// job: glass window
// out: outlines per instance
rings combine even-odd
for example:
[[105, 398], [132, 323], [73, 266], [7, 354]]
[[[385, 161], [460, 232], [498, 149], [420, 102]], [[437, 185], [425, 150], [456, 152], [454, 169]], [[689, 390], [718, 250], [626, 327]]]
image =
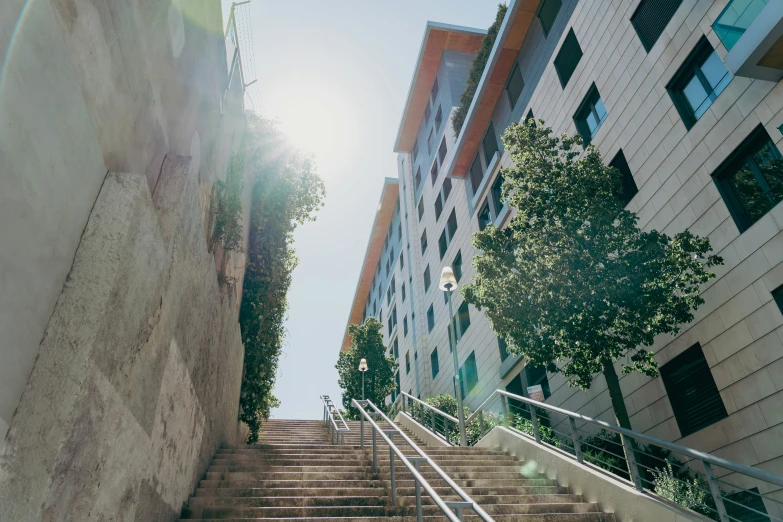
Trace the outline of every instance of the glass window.
[[489, 205], [487, 201], [485, 201], [478, 214], [478, 221], [479, 229], [483, 231], [486, 227], [486, 226], [492, 222], [490, 212]]
[[431, 154], [433, 150], [434, 144], [434, 130], [431, 130], [427, 140], [428, 149], [428, 153]]
[[485, 161], [488, 167], [495, 153], [499, 151], [497, 140], [495, 133], [493, 124], [491, 122], [482, 142], [485, 155]]
[[407, 336], [408, 332], [408, 322], [407, 315], [406, 315], [403, 320], [403, 332], [404, 336]]
[[431, 182], [434, 187], [434, 185], [438, 175], [438, 163], [434, 162], [431, 169]]
[[447, 177], [443, 181], [442, 187], [444, 203], [448, 200], [452, 186], [452, 184], [451, 179]]
[[434, 81], [433, 86], [431, 90], [431, 95], [430, 97], [433, 102], [435, 101], [439, 92], [439, 89], [437, 77], [436, 77]]
[[503, 175], [499, 173], [492, 185], [491, 190], [491, 197], [495, 213], [495, 217], [499, 216], [504, 206], [502, 198], [502, 188], [504, 180]]
[[457, 282], [459, 282], [462, 276], [462, 262], [461, 251], [459, 251], [456, 256], [452, 264], [452, 268]]
[[538, 15], [545, 36], [547, 37], [562, 5], [562, 0], [543, 0], [539, 6]]
[[607, 117], [607, 112], [595, 84], [593, 84], [576, 113], [574, 119], [578, 130], [582, 136], [585, 147], [589, 144], [592, 139]]
[[423, 219], [424, 209], [423, 197], [419, 199], [418, 210], [418, 218], [420, 222]]
[[447, 150], [446, 141], [444, 137], [439, 147], [438, 154], [438, 159], [441, 165], [442, 165], [447, 153]]
[[428, 331], [431, 332], [434, 327], [434, 312], [433, 305], [430, 305], [430, 306], [427, 312], [427, 319]]
[[449, 241], [453, 240], [455, 234], [457, 229], [457, 221], [454, 209], [452, 211], [447, 222], [447, 226], [446, 228]]
[[471, 323], [470, 321], [469, 308], [467, 301], [463, 301], [458, 310], [460, 336], [464, 335]]
[[436, 196], [435, 207], [436, 221], [438, 220], [442, 212], [443, 208], [443, 204], [442, 200], [440, 196], [438, 196], [437, 198]]
[[393, 343], [393, 355], [395, 359], [395, 360], [399, 359], [398, 348], [398, 340], [396, 337]]
[[[404, 269], [404, 256], [403, 252], [400, 252], [399, 261], [401, 270], [403, 267]], [[403, 285], [404, 287], [404, 282]]]
[[565, 88], [583, 55], [582, 51], [572, 27], [567, 35], [558, 53], [553, 62], [554, 66], [562, 87]]
[[782, 314], [783, 312], [783, 284], [771, 292], [772, 296]]
[[475, 352], [471, 352], [460, 371], [461, 392], [463, 397], [471, 392], [478, 382], [477, 367], [475, 357]]
[[[550, 388], [545, 367], [541, 366], [538, 367], [527, 364], [525, 367], [525, 371], [527, 386], [541, 385], [545, 400], [551, 395]], [[523, 395], [527, 396], [527, 392]]]
[[429, 288], [431, 283], [430, 272], [429, 266], [427, 266], [425, 270], [423, 278], [424, 280], [424, 286], [425, 292], [427, 292]]
[[439, 364], [437, 347], [435, 347], [431, 354], [431, 366], [432, 378], [435, 378], [439, 372]]
[[507, 343], [500, 337], [497, 338], [498, 342], [498, 345], [501, 363], [502, 362], [508, 357], [507, 347]]
[[524, 87], [524, 83], [519, 65], [516, 61], [506, 84], [506, 92], [508, 96], [511, 107], [513, 108], [516, 104]]
[[620, 175], [621, 180], [619, 192], [615, 196], [622, 202], [623, 206], [627, 206], [638, 191], [638, 189], [623, 152], [621, 149], [610, 163], [609, 166], [616, 168]]
[[418, 153], [418, 142], [415, 142], [412, 151], [412, 159], [413, 163], [415, 163], [417, 159]]
[[483, 171], [479, 155], [477, 154], [471, 166], [470, 171], [470, 177], [473, 194], [476, 194], [481, 183], [483, 179]]
[[401, 298], [402, 302], [404, 302], [406, 298], [406, 287], [404, 282], [401, 286]]
[[446, 231], [445, 228], [439, 239], [439, 249], [440, 259], [442, 259], [446, 252], [448, 247], [448, 240], [446, 235]]
[[425, 124], [430, 121], [429, 120], [431, 115], [431, 107], [429, 103], [428, 103], [425, 108], [424, 120]]
[[442, 109], [443, 108], [439, 107], [435, 117], [435, 127], [436, 131], [439, 131], [443, 118], [442, 113]]
[[421, 183], [421, 168], [419, 167], [416, 172], [415, 177], [415, 185], [417, 191]]
[[642, 0], [634, 13], [631, 17], [631, 22], [639, 37], [646, 51], [649, 52], [652, 47], [663, 32], [682, 2], [682, 0]]
[[426, 230], [422, 233], [421, 240], [421, 247], [422, 255], [426, 250], [428, 245], [427, 240]]
[[406, 374], [410, 372], [410, 352], [406, 352], [405, 356], [405, 360]]

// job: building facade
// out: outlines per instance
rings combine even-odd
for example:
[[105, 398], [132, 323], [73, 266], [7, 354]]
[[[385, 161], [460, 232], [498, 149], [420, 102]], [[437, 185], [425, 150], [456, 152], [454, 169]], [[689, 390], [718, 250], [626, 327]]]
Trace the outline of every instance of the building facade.
[[[581, 133], [624, 177], [623, 195], [628, 209], [638, 214], [640, 228], [673, 234], [687, 229], [708, 238], [725, 263], [703, 290], [704, 304], [677, 336], [660, 335], [652, 347], [662, 375], [652, 378], [633, 373], [619, 380], [635, 430], [783, 475], [783, 210], [782, 176], [765, 168], [781, 155], [783, 112], [783, 70], [777, 25], [783, 17], [779, 3], [717, 0], [513, 0], [509, 7], [461, 131], [455, 135], [451, 122], [475, 52], [483, 31], [428, 24], [395, 146], [398, 156], [399, 251], [379, 287], [360, 287], [353, 306], [384, 321], [386, 340], [400, 363], [399, 389], [424, 398], [454, 391], [449, 323], [454, 321], [466, 404], [475, 408], [498, 387], [524, 395], [529, 385], [542, 384], [547, 402], [613, 423], [611, 404], [603, 377], [598, 375], [587, 393], [569, 386], [562, 376], [526, 366], [525, 360], [507, 355], [485, 316], [454, 293], [452, 319], [438, 282], [442, 266], [453, 266], [461, 285], [473, 276], [471, 235], [491, 222], [502, 227], [513, 213], [500, 199], [501, 169], [512, 165], [500, 139], [506, 126], [533, 116], [558, 133]], [[387, 259], [367, 257], [364, 271], [385, 271]], [[467, 43], [457, 51], [447, 43], [460, 38]], [[343, 350], [351, 344], [346, 334]]]

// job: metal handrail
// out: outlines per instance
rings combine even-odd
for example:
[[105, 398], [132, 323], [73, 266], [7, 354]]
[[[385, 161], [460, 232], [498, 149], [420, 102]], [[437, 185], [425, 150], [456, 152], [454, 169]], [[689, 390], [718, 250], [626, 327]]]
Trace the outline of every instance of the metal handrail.
[[[422, 522], [422, 508], [420, 491], [419, 486], [423, 487], [443, 513], [453, 522], [462, 521], [463, 517], [462, 509], [472, 509], [484, 522], [495, 522], [492, 518], [466, 493], [413, 441], [376, 406], [370, 400], [358, 401], [354, 399], [352, 403], [360, 412], [362, 420], [366, 417], [373, 429], [373, 471], [377, 473], [377, 460], [376, 431], [390, 448], [390, 463], [392, 498], [392, 504], [396, 506], [396, 486], [394, 462], [395, 453], [413, 475], [416, 489], [416, 498], [417, 520]], [[464, 502], [444, 502], [419, 472], [419, 466], [420, 462], [425, 462], [462, 498]], [[401, 451], [385, 433], [399, 434], [403, 439], [419, 456], [410, 458], [404, 455]], [[379, 416], [392, 426], [392, 430], [382, 430], [373, 420], [372, 416]], [[373, 415], [369, 415], [360, 402], [372, 407], [374, 411]], [[362, 423], [362, 448], [364, 447], [363, 428]], [[454, 507], [456, 514], [451, 511], [450, 507]]]
[[[320, 397], [324, 406], [324, 415], [323, 420], [327, 427], [332, 443], [335, 444], [335, 438], [337, 444], [344, 444], [344, 434], [350, 430], [346, 422], [340, 412], [331, 399], [329, 395], [322, 395]], [[342, 428], [338, 426], [335, 417], [337, 417], [342, 424]]]

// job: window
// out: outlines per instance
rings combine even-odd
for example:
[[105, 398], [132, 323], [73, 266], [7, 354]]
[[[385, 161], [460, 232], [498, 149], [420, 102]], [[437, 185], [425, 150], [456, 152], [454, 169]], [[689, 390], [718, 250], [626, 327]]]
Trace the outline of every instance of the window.
[[505, 89], [512, 109], [513, 109], [517, 102], [524, 87], [524, 83], [519, 66], [518, 62], [516, 62], [507, 81]]
[[406, 298], [406, 289], [405, 284], [404, 282], [401, 286], [401, 298], [402, 302], [404, 302]]
[[528, 122], [533, 121], [535, 124], [535, 120], [534, 115], [532, 109], [529, 109], [529, 110], [525, 118], [525, 123], [530, 123]]
[[421, 247], [422, 255], [426, 250], [428, 245], [427, 241], [427, 237], [426, 230], [422, 233], [421, 240]]
[[498, 342], [498, 345], [500, 357], [501, 362], [505, 361], [505, 360], [508, 356], [507, 348], [507, 344], [503, 338], [499, 337], [497, 338]]
[[430, 305], [430, 306], [427, 312], [427, 318], [428, 332], [431, 332], [434, 327], [434, 312], [433, 305]]
[[486, 226], [492, 222], [490, 214], [489, 204], [486, 200], [478, 214], [478, 225], [480, 230], [483, 231], [486, 227]]
[[621, 182], [619, 191], [616, 195], [618, 199], [622, 202], [623, 206], [627, 206], [638, 191], [637, 187], [623, 152], [624, 151], [620, 150], [609, 165], [617, 169], [620, 175]]
[[449, 240], [453, 240], [455, 234], [457, 229], [457, 221], [454, 209], [452, 211], [448, 219], [446, 228], [448, 232]]
[[583, 54], [583, 53], [573, 30], [574, 29], [570, 29], [554, 61], [555, 68], [562, 87], [565, 88], [574, 72]]
[[403, 332], [404, 336], [407, 336], [408, 332], [408, 322], [407, 315], [406, 315], [403, 320]]
[[548, 35], [553, 25], [562, 4], [561, 0], [543, 0], [539, 8], [537, 15], [542, 26], [545, 37]]
[[443, 195], [444, 203], [448, 200], [452, 186], [452, 184], [451, 179], [447, 177], [448, 178], [444, 178], [442, 186]]
[[472, 391], [478, 382], [477, 367], [475, 357], [475, 352], [471, 352], [460, 371], [460, 378], [461, 390], [463, 398]]
[[431, 282], [429, 266], [427, 266], [424, 273], [423, 277], [424, 281], [424, 286], [425, 292], [427, 292], [430, 286]]
[[490, 191], [495, 213], [495, 217], [499, 216], [502, 210], [504, 205], [502, 199], [502, 188], [504, 180], [503, 174], [498, 174], [498, 175], [493, 183]]
[[480, 159], [479, 154], [477, 154], [471, 166], [470, 171], [470, 177], [472, 190], [473, 194], [476, 194], [483, 178], [483, 171]]
[[719, 190], [740, 232], [744, 232], [783, 199], [783, 165], [781, 154], [763, 127], [759, 126], [717, 170], [713, 175]]
[[435, 117], [435, 127], [436, 131], [439, 131], [443, 118], [442, 112], [442, 108], [440, 107], [439, 107]]
[[435, 347], [432, 352], [430, 358], [431, 356], [431, 366], [432, 378], [435, 378], [439, 372], [439, 363], [437, 347]]
[[392, 403], [395, 402], [397, 396], [399, 396], [401, 390], [400, 383], [400, 375], [399, 370], [395, 375], [395, 380], [396, 386], [395, 390], [392, 394]]
[[455, 212], [453, 209], [439, 239], [439, 247], [440, 259], [442, 259], [446, 252], [450, 243], [454, 238], [457, 228], [457, 222]]
[[433, 163], [431, 170], [431, 182], [434, 187], [434, 185], [438, 175], [438, 165], [437, 161]]
[[458, 252], [452, 264], [452, 268], [457, 282], [461, 279], [462, 275], [462, 262], [461, 251]]
[[435, 206], [436, 221], [438, 220], [442, 212], [443, 208], [443, 204], [442, 200], [440, 196], [436, 197]]
[[682, 0], [642, 0], [634, 13], [631, 17], [631, 22], [641, 41], [644, 48], [648, 53], [662, 33], [682, 2]]
[[783, 312], [783, 284], [772, 291], [771, 293], [774, 300], [782, 314]]
[[[525, 367], [525, 373], [527, 385], [529, 387], [541, 384], [545, 400], [551, 395], [550, 388], [545, 367], [541, 366], [537, 367], [527, 364]], [[523, 394], [527, 397], [527, 392]]]
[[607, 112], [596, 86], [593, 84], [581, 104], [574, 117], [577, 129], [583, 138], [585, 147], [589, 144], [592, 139], [607, 117]]
[[441, 165], [442, 165], [447, 153], [447, 149], [445, 137], [441, 142], [441, 143], [438, 150], [438, 159]]
[[439, 249], [440, 259], [442, 259], [445, 254], [446, 251], [448, 246], [448, 240], [446, 236], [446, 231], [445, 228], [439, 239]]
[[402, 230], [401, 223], [399, 223], [398, 226], [398, 236], [401, 242], [402, 238]]
[[660, 373], [670, 401], [674, 415], [683, 437], [696, 432], [728, 416], [723, 402], [703, 353], [701, 346], [697, 343], [660, 368]]
[[468, 303], [465, 301], [463, 301], [458, 310], [458, 314], [460, 331], [460, 337], [464, 335], [470, 325], [470, 319]]
[[431, 94], [430, 97], [433, 102], [436, 100], [439, 90], [438, 82], [437, 77], [436, 77], [434, 81], [433, 86], [431, 90]]
[[[399, 258], [400, 269], [403, 269], [404, 267], [404, 256], [403, 252], [401, 252]], [[403, 282], [403, 286], [404, 288], [404, 284]]]
[[419, 167], [416, 172], [415, 179], [415, 185], [417, 191], [421, 183], [421, 168]]
[[431, 115], [431, 107], [429, 103], [428, 103], [425, 108], [424, 120], [426, 124], [429, 120]]
[[687, 129], [691, 129], [727, 86], [733, 78], [705, 36], [702, 38], [666, 87]]
[[434, 130], [431, 130], [427, 140], [428, 149], [428, 153], [431, 154], [433, 150], [434, 142]]
[[424, 213], [424, 210], [423, 197], [419, 200], [418, 209], [418, 217], [419, 221], [421, 221]]
[[406, 374], [410, 372], [410, 352], [406, 352], [405, 356], [405, 360]]
[[418, 142], [416, 142], [413, 147], [412, 154], [412, 162], [415, 163], [417, 159], [418, 153]]
[[482, 143], [484, 151], [486, 165], [489, 166], [489, 165], [496, 152], [498, 152], [498, 144], [494, 129], [494, 127], [491, 122], [485, 135]]
[[395, 329], [397, 324], [397, 320], [396, 307], [394, 307], [389, 317], [388, 322], [388, 326], [389, 336], [391, 336]]
[[398, 340], [396, 337], [393, 343], [393, 350], [392, 348], [393, 355], [395, 360], [399, 359], [398, 346]]
[[387, 305], [390, 304], [394, 296], [396, 288], [395, 282], [395, 278], [393, 276], [389, 287], [387, 291]]

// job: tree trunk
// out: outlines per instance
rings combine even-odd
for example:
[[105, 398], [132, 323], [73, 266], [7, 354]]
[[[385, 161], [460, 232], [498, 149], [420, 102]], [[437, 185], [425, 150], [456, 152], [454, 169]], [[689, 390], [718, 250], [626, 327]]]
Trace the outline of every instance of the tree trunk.
[[[611, 360], [602, 360], [602, 366], [617, 424], [621, 427], [630, 430], [632, 429], [630, 420], [619, 383], [619, 379], [613, 364]], [[626, 462], [632, 482], [634, 482], [634, 474], [631, 468], [631, 461], [637, 462], [637, 475], [644, 478], [644, 469], [638, 466], [639, 461], [638, 452], [634, 443], [631, 439], [621, 436], [621, 439]], [[634, 459], [629, 458], [629, 449], [633, 451]]]

